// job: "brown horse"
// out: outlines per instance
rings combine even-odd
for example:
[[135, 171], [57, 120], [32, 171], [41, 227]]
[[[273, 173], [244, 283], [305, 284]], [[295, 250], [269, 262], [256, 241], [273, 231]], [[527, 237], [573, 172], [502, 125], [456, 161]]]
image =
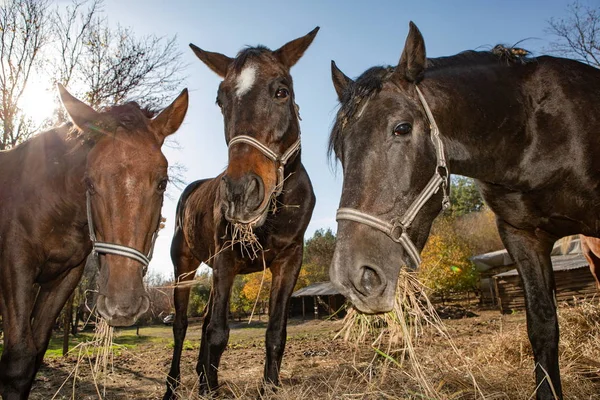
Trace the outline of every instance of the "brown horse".
[[335, 252], [330, 271], [332, 280], [352, 301], [359, 310], [373, 313], [389, 311], [393, 305], [399, 270], [404, 265], [417, 266], [433, 220], [448, 201], [449, 172], [475, 178], [486, 202], [495, 214], [501, 239], [518, 268], [525, 292], [528, 333], [534, 356], [538, 399], [553, 399], [562, 395], [558, 358], [559, 331], [554, 292], [555, 284], [550, 254], [556, 239], [573, 234], [600, 237], [600, 141], [596, 138], [600, 128], [600, 70], [575, 61], [547, 56], [529, 58], [526, 51], [497, 46], [491, 51], [468, 51], [449, 57], [426, 59], [424, 38], [412, 22], [405, 47], [396, 67], [372, 67], [355, 80], [346, 76], [332, 63], [333, 82], [341, 104], [330, 139], [330, 146], [344, 166], [343, 190], [337, 217], [339, 225]]
[[596, 285], [599, 291], [600, 289], [600, 239], [598, 238], [591, 237], [580, 235], [580, 239], [582, 251], [590, 266], [590, 270], [596, 281]]
[[63, 125], [40, 134], [13, 149], [0, 154], [0, 310], [4, 320], [5, 340], [0, 366], [0, 393], [4, 400], [26, 399], [49, 342], [53, 325], [60, 311], [78, 283], [89, 253], [99, 258], [99, 294], [97, 302], [99, 312], [112, 325], [130, 325], [148, 308], [149, 302], [142, 281], [160, 219], [160, 211], [167, 182], [167, 161], [161, 151], [163, 140], [178, 129], [187, 111], [188, 97], [186, 90], [168, 107], [153, 119], [135, 103], [129, 103], [98, 112], [75, 98], [59, 85], [60, 97], [73, 123]]
[[[289, 300], [302, 263], [304, 233], [310, 220], [315, 203], [315, 198], [310, 180], [300, 158], [300, 130], [290, 68], [298, 61], [315, 37], [318, 28], [305, 36], [292, 41], [275, 51], [262, 47], [245, 48], [234, 59], [218, 53], [207, 52], [190, 44], [196, 55], [212, 70], [224, 79], [218, 88], [217, 101], [224, 117], [226, 141], [229, 147], [229, 163], [226, 171], [215, 178], [194, 182], [185, 189], [178, 203], [175, 232], [170, 252], [179, 282], [191, 281], [202, 260], [213, 267], [213, 285], [203, 324], [201, 344], [196, 370], [199, 375], [201, 394], [218, 389], [217, 369], [229, 336], [228, 317], [231, 288], [236, 275], [257, 272], [268, 266], [272, 274], [269, 308], [269, 320], [266, 336], [266, 362], [263, 376], [267, 383], [279, 385], [279, 371], [284, 351]], [[190, 286], [180, 286], [175, 289], [174, 351], [164, 399], [173, 399], [180, 377], [180, 359], [187, 326], [187, 314]], [[251, 231], [264, 251], [256, 258], [248, 257], [248, 249], [244, 243], [233, 245], [232, 229], [236, 227]]]

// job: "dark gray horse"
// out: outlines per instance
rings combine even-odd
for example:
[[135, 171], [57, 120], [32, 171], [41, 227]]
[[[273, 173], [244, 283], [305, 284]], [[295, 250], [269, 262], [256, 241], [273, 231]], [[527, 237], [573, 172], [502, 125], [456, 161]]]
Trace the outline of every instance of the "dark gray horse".
[[342, 103], [330, 139], [330, 150], [334, 151], [344, 167], [344, 180], [338, 220], [337, 244], [330, 272], [333, 281], [360, 311], [372, 313], [387, 312], [392, 307], [399, 270], [404, 263], [416, 267], [432, 223], [447, 199], [449, 172], [475, 178], [486, 202], [497, 216], [497, 225], [503, 242], [517, 265], [525, 289], [528, 333], [534, 352], [538, 399], [562, 397], [558, 360], [558, 326], [554, 296], [555, 285], [550, 256], [553, 243], [560, 237], [578, 233], [598, 237], [600, 233], [600, 139], [600, 71], [576, 61], [546, 56], [528, 59], [525, 51], [498, 46], [489, 52], [467, 51], [451, 57], [426, 59], [424, 39], [413, 23], [397, 67], [373, 67], [353, 81], [332, 64], [333, 83]]

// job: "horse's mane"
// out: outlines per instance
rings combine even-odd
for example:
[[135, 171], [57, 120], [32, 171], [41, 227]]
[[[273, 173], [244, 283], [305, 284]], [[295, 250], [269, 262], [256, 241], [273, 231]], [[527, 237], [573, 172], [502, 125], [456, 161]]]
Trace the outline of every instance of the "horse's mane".
[[[328, 147], [328, 156], [331, 157], [341, 143], [343, 127], [355, 116], [364, 100], [378, 93], [395, 70], [395, 66], [376, 66], [367, 70], [356, 79], [354, 83], [348, 86], [342, 96], [340, 103], [340, 111], [331, 132]], [[507, 46], [499, 44], [489, 51], [481, 51], [469, 50], [450, 56], [427, 59], [427, 71], [436, 71], [441, 69], [472, 64], [480, 64], [497, 65], [499, 61], [510, 65], [527, 63], [534, 59], [529, 57], [530, 52], [521, 48]]]

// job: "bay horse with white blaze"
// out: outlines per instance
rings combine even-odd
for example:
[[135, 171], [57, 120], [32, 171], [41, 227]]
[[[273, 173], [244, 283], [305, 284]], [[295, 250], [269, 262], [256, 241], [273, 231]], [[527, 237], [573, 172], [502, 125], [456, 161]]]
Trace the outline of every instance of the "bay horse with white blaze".
[[330, 271], [331, 279], [361, 312], [374, 313], [388, 312], [393, 306], [399, 270], [403, 264], [416, 267], [433, 221], [448, 198], [449, 171], [475, 179], [486, 202], [495, 213], [502, 241], [517, 264], [525, 292], [528, 334], [533, 348], [538, 399], [562, 398], [558, 359], [559, 336], [554, 293], [555, 285], [550, 255], [554, 242], [564, 236], [577, 233], [600, 237], [600, 140], [600, 70], [575, 61], [547, 56], [528, 58], [522, 50], [498, 46], [491, 51], [468, 51], [449, 57], [426, 59], [424, 39], [412, 22], [404, 50], [396, 67], [372, 67], [354, 81], [346, 76], [332, 63], [333, 82], [341, 104], [330, 138], [330, 151], [335, 152], [344, 169], [343, 189], [338, 214], [338, 232], [335, 252]]
[[[194, 182], [185, 189], [179, 201], [171, 253], [178, 282], [193, 281], [196, 270], [203, 260], [213, 268], [213, 284], [203, 323], [201, 344], [196, 370], [199, 376], [201, 393], [218, 390], [218, 366], [229, 337], [228, 317], [231, 289], [235, 276], [263, 270], [267, 266], [272, 274], [269, 307], [269, 320], [266, 335], [266, 360], [263, 377], [266, 383], [278, 386], [280, 366], [284, 352], [289, 301], [302, 264], [303, 238], [315, 204], [315, 198], [311, 183], [300, 157], [300, 131], [298, 109], [296, 105], [290, 68], [298, 61], [317, 34], [318, 27], [305, 36], [296, 39], [273, 51], [261, 46], [245, 48], [234, 58], [203, 50], [190, 44], [197, 57], [223, 79], [217, 92], [217, 102], [224, 116], [225, 138], [229, 148], [229, 161], [226, 171], [214, 178]], [[173, 399], [180, 379], [180, 359], [187, 326], [187, 314], [190, 286], [176, 286], [174, 294], [176, 313], [173, 329], [175, 346], [164, 399]], [[236, 244], [232, 232], [235, 226], [250, 229], [263, 250], [262, 257], [249, 257], [244, 243]]]
[[99, 265], [99, 292], [97, 303], [99, 313], [113, 326], [130, 325], [148, 309], [149, 301], [142, 281], [160, 222], [160, 211], [167, 182], [167, 161], [161, 151], [163, 140], [178, 129], [187, 111], [188, 97], [186, 90], [168, 107], [153, 119], [135, 103], [128, 103], [97, 112], [71, 95], [59, 84], [60, 98], [72, 122], [42, 133], [10, 150], [0, 153], [0, 311], [3, 318], [5, 334], [4, 347], [0, 363], [0, 394], [4, 400], [26, 399], [49, 343], [52, 328], [60, 311], [80, 280], [88, 256], [92, 252]]

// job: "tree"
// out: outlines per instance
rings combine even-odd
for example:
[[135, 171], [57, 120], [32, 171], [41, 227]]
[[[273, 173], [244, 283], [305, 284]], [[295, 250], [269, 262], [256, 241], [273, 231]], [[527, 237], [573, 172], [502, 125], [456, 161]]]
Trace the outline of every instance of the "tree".
[[170, 280], [157, 273], [148, 273], [144, 278], [144, 282], [147, 289], [150, 305], [149, 309], [141, 316], [136, 325], [140, 325], [160, 322], [173, 308], [173, 282]]
[[[111, 28], [104, 17], [101, 0], [75, 0], [68, 6], [50, 6], [49, 0], [5, 0], [0, 6], [0, 92], [2, 96], [0, 107], [0, 150], [8, 149], [27, 139], [39, 129], [22, 108], [21, 102], [24, 91], [32, 84], [31, 77], [36, 73], [41, 76], [50, 73], [43, 85], [50, 87], [58, 81], [69, 86], [72, 92], [95, 108], [122, 102], [127, 99], [137, 101], [145, 106], [156, 107], [166, 98], [174, 97], [183, 79], [181, 55], [176, 46], [175, 38], [163, 38], [152, 35], [137, 37], [130, 29], [120, 26]], [[56, 120], [64, 120], [64, 116], [57, 112]]]
[[419, 270], [419, 280], [443, 299], [452, 293], [465, 292], [474, 290], [478, 281], [478, 274], [474, 265], [470, 260], [471, 252], [467, 242], [462, 239], [453, 228], [453, 217], [444, 217], [436, 220], [432, 232], [426, 245], [421, 254], [422, 260]]
[[479, 211], [483, 208], [484, 204], [483, 200], [477, 188], [473, 179], [461, 176], [452, 177], [450, 195], [451, 193], [451, 213], [455, 216], [459, 216], [467, 214], [471, 212]]
[[252, 310], [254, 303], [243, 294], [243, 290], [245, 285], [245, 276], [237, 275], [234, 280], [231, 297], [230, 301], [232, 314], [240, 319], [242, 316], [248, 316]]
[[481, 211], [469, 213], [454, 219], [453, 224], [453, 228], [456, 233], [464, 242], [468, 244], [471, 254], [474, 255], [481, 254], [502, 249], [504, 247], [499, 235], [496, 224], [496, 218], [494, 214], [488, 207], [484, 207]]
[[19, 109], [19, 104], [32, 74], [36, 69], [41, 58], [41, 51], [49, 41], [49, 16], [47, 0], [7, 0], [0, 8], [0, 57], [1, 61], [0, 70], [0, 88], [2, 99], [0, 106], [0, 113], [2, 133], [0, 137], [0, 150], [4, 150], [12, 147], [30, 137], [33, 131], [33, 124], [30, 118]]
[[255, 302], [263, 302], [268, 301], [272, 275], [270, 270], [266, 270], [246, 275], [243, 278], [244, 284], [240, 294], [243, 296], [254, 305]]
[[310, 263], [320, 265], [325, 265], [328, 267], [332, 260], [335, 247], [335, 236], [329, 227], [327, 230], [321, 229], [316, 230], [312, 237], [305, 241], [305, 245], [303, 261], [305, 263]]
[[204, 315], [203, 313], [208, 302], [211, 291], [212, 277], [211, 273], [208, 271], [203, 271], [198, 274], [190, 291], [190, 298], [188, 306], [188, 315], [195, 317], [199, 317]]
[[600, 68], [600, 7], [595, 7], [582, 5], [578, 0], [567, 6], [568, 17], [564, 18], [553, 18], [548, 21], [549, 26], [546, 30], [546, 32], [556, 37], [555, 41], [551, 42], [548, 51], [557, 55], [572, 58], [598, 68]]
[[312, 237], [305, 241], [303, 263], [301, 271], [295, 288], [296, 290], [309, 285], [313, 283], [327, 281], [329, 280], [329, 267], [332, 260], [335, 247], [335, 236], [330, 229], [320, 229], [315, 231]]

